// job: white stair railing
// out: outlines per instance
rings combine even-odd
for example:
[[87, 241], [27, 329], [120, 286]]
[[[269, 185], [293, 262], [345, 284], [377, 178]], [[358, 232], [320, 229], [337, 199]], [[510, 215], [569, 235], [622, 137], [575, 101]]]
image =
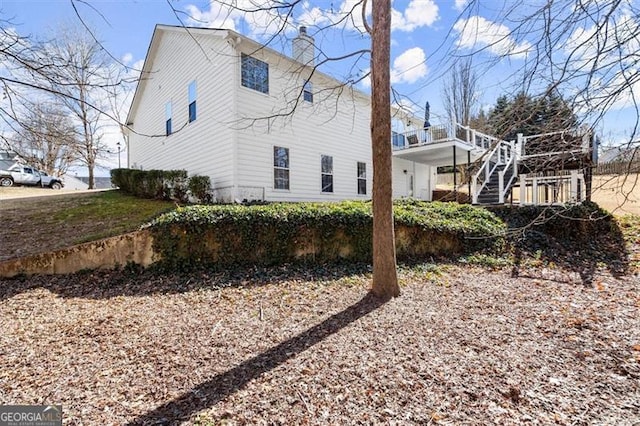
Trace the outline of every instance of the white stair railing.
[[512, 175], [505, 187], [504, 177], [507, 170], [512, 169], [513, 174], [517, 176], [517, 161], [516, 142], [512, 141], [508, 142], [503, 140], [499, 140], [492, 150], [485, 158], [483, 165], [473, 177], [472, 182], [472, 200], [473, 204], [478, 204], [479, 195], [489, 182], [499, 166], [504, 165], [504, 169], [498, 172], [499, 184], [499, 202], [504, 204], [504, 198], [515, 178]]

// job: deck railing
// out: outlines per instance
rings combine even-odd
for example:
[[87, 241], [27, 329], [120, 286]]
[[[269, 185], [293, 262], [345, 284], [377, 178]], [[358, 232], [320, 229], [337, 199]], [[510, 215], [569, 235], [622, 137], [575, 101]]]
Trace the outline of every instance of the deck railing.
[[[517, 176], [517, 154], [515, 141], [508, 141], [497, 140], [493, 148], [485, 157], [482, 166], [472, 178], [472, 193], [473, 203], [477, 205], [480, 194], [490, 181], [494, 173], [498, 173], [499, 200], [497, 202], [503, 203], [504, 199], [510, 188], [513, 181]], [[503, 181], [506, 173], [509, 177], [508, 182]]]
[[520, 175], [519, 184], [519, 191], [514, 191], [514, 195], [519, 196], [514, 202], [523, 205], [550, 205], [557, 204], [578, 203], [584, 201], [586, 196], [586, 188], [583, 174], [576, 170], [572, 170], [570, 174], [551, 176], [534, 176]]
[[500, 139], [479, 132], [469, 127], [463, 126], [457, 123], [446, 125], [436, 125], [423, 129], [410, 130], [402, 133], [393, 132], [392, 137], [392, 145], [394, 150], [398, 150], [407, 149], [430, 144], [455, 140], [465, 143], [484, 150], [491, 149]]

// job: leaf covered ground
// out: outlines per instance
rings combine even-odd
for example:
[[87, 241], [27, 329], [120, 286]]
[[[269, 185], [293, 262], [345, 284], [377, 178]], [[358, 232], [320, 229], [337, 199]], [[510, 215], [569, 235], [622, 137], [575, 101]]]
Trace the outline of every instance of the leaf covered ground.
[[521, 269], [516, 279], [509, 271], [489, 271], [477, 268], [424, 264], [401, 270], [403, 296], [383, 304], [366, 296], [371, 274], [364, 268], [329, 267], [311, 272], [288, 267], [230, 272], [197, 272], [171, 276], [128, 270], [0, 281], [0, 404], [63, 404], [65, 424], [403, 424], [599, 424], [632, 425], [640, 423], [640, 284], [634, 275], [616, 279], [601, 272], [590, 287], [584, 285], [578, 274], [556, 269]]

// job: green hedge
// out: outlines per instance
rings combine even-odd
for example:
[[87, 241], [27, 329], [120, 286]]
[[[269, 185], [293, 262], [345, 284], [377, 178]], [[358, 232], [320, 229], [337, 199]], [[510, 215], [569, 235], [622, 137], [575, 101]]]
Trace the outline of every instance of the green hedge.
[[111, 170], [111, 176], [112, 184], [126, 192], [141, 198], [160, 199], [168, 200], [173, 199], [182, 202], [186, 202], [188, 197], [187, 193], [188, 185], [188, 179], [186, 170], [149, 170], [127, 169], [120, 168]]
[[[181, 208], [161, 216], [148, 225], [154, 235], [155, 249], [162, 256], [164, 264], [171, 267], [196, 266], [210, 264], [226, 265], [241, 264], [254, 264], [269, 265], [298, 260], [321, 262], [343, 259], [355, 261], [371, 261], [372, 252], [372, 215], [370, 202], [347, 201], [339, 203], [280, 203], [258, 206], [192, 206]], [[403, 259], [445, 255], [499, 247], [505, 228], [502, 221], [486, 210], [453, 203], [412, 201], [395, 202], [396, 242], [398, 258]]]

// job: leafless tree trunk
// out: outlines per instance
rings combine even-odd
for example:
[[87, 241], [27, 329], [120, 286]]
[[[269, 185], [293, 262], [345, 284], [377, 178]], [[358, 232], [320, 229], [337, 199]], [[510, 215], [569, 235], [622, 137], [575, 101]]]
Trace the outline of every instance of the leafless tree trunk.
[[479, 97], [478, 77], [473, 68], [471, 58], [469, 58], [458, 62], [452, 67], [450, 75], [446, 78], [442, 91], [444, 106], [450, 118], [463, 125], [468, 126], [478, 105]]
[[373, 277], [372, 292], [377, 296], [386, 299], [400, 295], [396, 265], [392, 195], [391, 115], [390, 92], [390, 47], [391, 7], [390, 0], [374, 0], [372, 6], [373, 24], [371, 30], [372, 57], [371, 61], [372, 101], [371, 126], [373, 166]]
[[28, 103], [22, 106], [15, 135], [6, 141], [6, 145], [9, 150], [13, 151], [26, 162], [51, 175], [63, 175], [75, 161], [78, 140], [75, 129], [65, 111], [58, 107], [45, 102]]
[[94, 173], [98, 160], [108, 154], [108, 148], [102, 139], [103, 128], [107, 115], [102, 111], [107, 111], [108, 107], [105, 103], [107, 93], [105, 89], [117, 83], [113, 83], [110, 77], [110, 63], [101, 46], [95, 40], [79, 30], [63, 28], [59, 30], [52, 41], [43, 45], [40, 57], [49, 58], [58, 65], [51, 73], [51, 77], [57, 97], [73, 117], [79, 129], [80, 139], [77, 152], [77, 157], [80, 162], [87, 167], [89, 178], [89, 190], [95, 187]]

